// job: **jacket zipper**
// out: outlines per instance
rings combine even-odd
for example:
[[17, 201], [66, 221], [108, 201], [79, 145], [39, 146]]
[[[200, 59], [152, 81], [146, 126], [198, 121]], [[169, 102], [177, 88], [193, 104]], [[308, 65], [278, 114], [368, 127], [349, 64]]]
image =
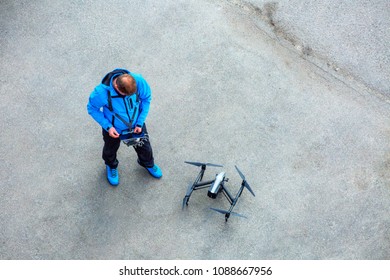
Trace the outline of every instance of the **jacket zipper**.
[[130, 120], [132, 122], [131, 118], [130, 117], [128, 107], [125, 100], [125, 97], [123, 97], [123, 101], [125, 106], [127, 115], [130, 123]]

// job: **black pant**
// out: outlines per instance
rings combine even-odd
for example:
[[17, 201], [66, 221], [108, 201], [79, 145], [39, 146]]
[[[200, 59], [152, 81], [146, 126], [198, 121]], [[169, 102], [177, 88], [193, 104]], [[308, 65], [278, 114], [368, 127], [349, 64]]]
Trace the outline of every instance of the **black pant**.
[[[117, 159], [117, 152], [120, 146], [121, 141], [120, 138], [114, 138], [110, 136], [107, 131], [103, 129], [102, 133], [103, 135], [104, 145], [103, 150], [102, 157], [106, 165], [110, 166], [110, 168], [117, 168], [119, 162]], [[154, 161], [152, 148], [149, 140], [149, 136], [145, 125], [145, 123], [143, 127], [143, 131], [145, 134], [145, 138], [139, 143], [133, 147], [136, 152], [138, 156], [138, 160], [139, 164], [145, 167], [154, 167]]]

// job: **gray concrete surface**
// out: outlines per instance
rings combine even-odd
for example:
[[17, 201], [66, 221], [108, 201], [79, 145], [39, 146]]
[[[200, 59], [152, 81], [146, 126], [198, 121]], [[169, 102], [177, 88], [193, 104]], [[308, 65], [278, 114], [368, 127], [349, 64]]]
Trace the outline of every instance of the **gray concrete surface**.
[[388, 99], [390, 95], [390, 85], [388, 81], [390, 76], [390, 28], [390, 2], [386, 0], [363, 1], [347, 0], [342, 1], [334, 0], [327, 1], [309, 0], [282, 0], [278, 1], [258, 0], [226, 0], [227, 2], [240, 8], [257, 21], [259, 27], [277, 40], [282, 41], [306, 59], [354, 88], [359, 87], [384, 96]]
[[[389, 103], [368, 91], [356, 88], [315, 65], [271, 36], [239, 6], [223, 1], [119, 1], [112, 5], [105, 1], [2, 1], [0, 11], [1, 58], [0, 163], [0, 259], [390, 259], [390, 198]], [[121, 185], [114, 189], [106, 182], [101, 154], [102, 141], [99, 127], [85, 111], [89, 93], [105, 73], [116, 67], [124, 67], [143, 74], [153, 88], [153, 100], [148, 125], [157, 163], [163, 168], [164, 178], [155, 180], [136, 164], [135, 153], [124, 146], [119, 150]], [[204, 192], [193, 193], [188, 209], [180, 210], [187, 185], [194, 180], [198, 169], [184, 164], [184, 160], [205, 161], [223, 164], [230, 180], [228, 186], [234, 193], [241, 182], [233, 164], [240, 166], [257, 195], [253, 197], [244, 192], [235, 210], [249, 219], [231, 218], [227, 224], [222, 216], [212, 211], [208, 207], [228, 208], [223, 196], [211, 201]], [[208, 168], [206, 176], [211, 177], [221, 169]]]

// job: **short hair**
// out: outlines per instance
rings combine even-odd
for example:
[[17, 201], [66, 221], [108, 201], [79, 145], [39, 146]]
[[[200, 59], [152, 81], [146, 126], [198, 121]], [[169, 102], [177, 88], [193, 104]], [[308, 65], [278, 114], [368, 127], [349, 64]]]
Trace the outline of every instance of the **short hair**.
[[130, 94], [132, 93], [129, 87], [130, 87], [130, 83], [126, 81], [130, 80], [129, 79], [132, 81], [136, 80], [131, 75], [127, 74], [121, 74], [116, 80], [116, 84], [119, 90], [124, 93]]

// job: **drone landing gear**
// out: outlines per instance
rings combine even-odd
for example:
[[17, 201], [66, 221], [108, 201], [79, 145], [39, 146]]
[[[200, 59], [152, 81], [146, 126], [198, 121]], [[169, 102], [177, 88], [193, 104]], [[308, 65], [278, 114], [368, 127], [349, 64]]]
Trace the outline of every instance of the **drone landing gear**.
[[196, 181], [195, 180], [194, 184], [190, 185], [185, 196], [183, 200], [183, 203], [182, 208], [184, 208], [184, 205], [188, 206], [189, 199], [193, 191], [196, 190], [205, 188], [209, 187], [209, 185], [214, 181], [200, 182], [200, 183]]

